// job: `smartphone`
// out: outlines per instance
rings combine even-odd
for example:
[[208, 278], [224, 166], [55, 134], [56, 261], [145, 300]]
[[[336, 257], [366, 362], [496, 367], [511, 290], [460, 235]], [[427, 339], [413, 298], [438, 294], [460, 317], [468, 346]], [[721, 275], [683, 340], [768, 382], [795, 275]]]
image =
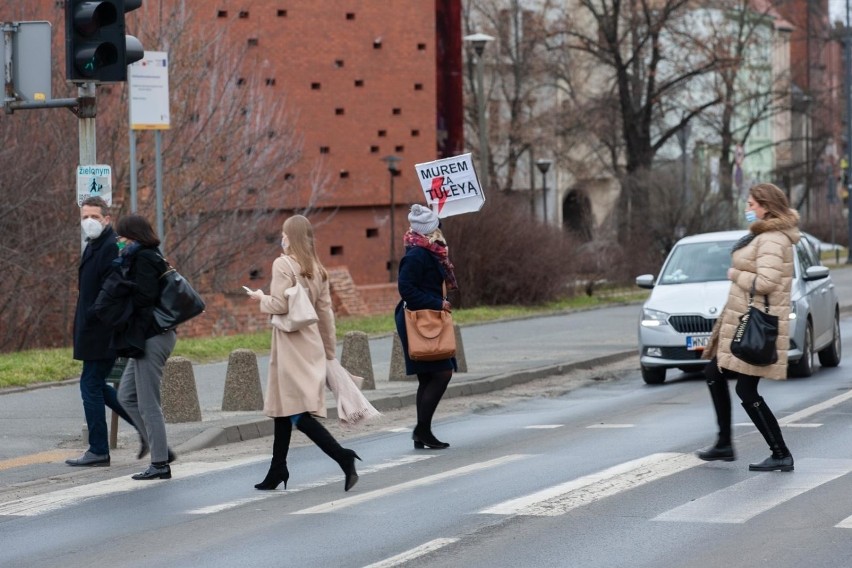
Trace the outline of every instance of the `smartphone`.
[[253, 292], [254, 291], [245, 286], [242, 286], [243, 289], [249, 294]]

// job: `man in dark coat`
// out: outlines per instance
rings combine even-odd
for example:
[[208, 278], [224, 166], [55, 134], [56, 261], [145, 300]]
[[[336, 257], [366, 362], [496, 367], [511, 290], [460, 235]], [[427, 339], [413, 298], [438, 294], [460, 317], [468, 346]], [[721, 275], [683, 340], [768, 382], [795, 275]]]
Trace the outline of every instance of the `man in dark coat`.
[[69, 466], [109, 466], [110, 460], [105, 404], [131, 424], [131, 419], [118, 402], [116, 390], [105, 382], [114, 365], [116, 355], [110, 344], [112, 329], [99, 321], [91, 309], [106, 278], [113, 269], [112, 262], [117, 256], [116, 236], [110, 224], [109, 207], [101, 197], [89, 197], [83, 201], [81, 208], [81, 226], [87, 242], [79, 265], [78, 297], [74, 323], [74, 359], [83, 361], [80, 388], [89, 437], [89, 448], [80, 458], [65, 460]]

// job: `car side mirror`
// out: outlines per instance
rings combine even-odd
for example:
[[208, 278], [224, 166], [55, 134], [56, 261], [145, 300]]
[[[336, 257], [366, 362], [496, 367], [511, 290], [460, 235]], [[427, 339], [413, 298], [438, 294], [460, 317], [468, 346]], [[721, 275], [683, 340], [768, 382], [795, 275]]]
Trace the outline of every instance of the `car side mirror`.
[[636, 277], [636, 285], [641, 288], [650, 289], [654, 287], [655, 283], [654, 281], [655, 279], [653, 274], [647, 274]]
[[809, 281], [822, 279], [828, 277], [830, 272], [829, 268], [824, 266], [812, 266], [807, 269], [803, 277], [804, 280]]

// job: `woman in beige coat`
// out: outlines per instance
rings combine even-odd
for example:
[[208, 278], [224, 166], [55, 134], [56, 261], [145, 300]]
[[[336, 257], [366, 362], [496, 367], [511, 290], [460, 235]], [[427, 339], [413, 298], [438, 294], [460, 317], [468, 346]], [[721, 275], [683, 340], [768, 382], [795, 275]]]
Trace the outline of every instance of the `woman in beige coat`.
[[273, 327], [264, 414], [274, 419], [273, 454], [269, 471], [264, 480], [254, 487], [260, 490], [273, 490], [282, 482], [285, 488], [289, 477], [286, 460], [293, 426], [295, 426], [340, 465], [345, 475], [345, 491], [349, 491], [358, 480], [354, 460], [360, 459], [353, 450], [343, 448], [314, 416], [326, 417], [325, 399], [326, 361], [335, 358], [336, 337], [334, 317], [331, 306], [328, 274], [316, 256], [312, 226], [305, 216], [297, 215], [289, 218], [283, 223], [281, 244], [284, 252], [273, 264], [270, 294], [266, 295], [261, 290], [249, 291], [250, 298], [260, 301], [260, 311], [267, 314], [288, 314], [288, 304], [284, 292], [299, 282], [307, 289], [318, 316], [318, 322], [295, 332], [285, 332]]
[[[757, 389], [760, 377], [782, 380], [787, 376], [787, 353], [789, 346], [789, 319], [794, 261], [794, 244], [799, 241], [798, 214], [790, 208], [785, 194], [773, 184], [758, 184], [750, 189], [746, 210], [746, 219], [750, 222], [749, 233], [734, 245], [728, 276], [732, 282], [726, 306], [716, 324], [704, 357], [712, 359], [704, 370], [719, 424], [719, 435], [715, 445], [696, 454], [704, 461], [734, 461], [735, 455], [731, 439], [731, 404], [727, 379], [736, 378], [736, 391], [748, 415], [767, 442], [772, 452], [771, 456], [762, 462], [748, 465], [751, 471], [791, 471], [795, 468], [793, 458], [784, 441], [778, 422]], [[768, 297], [769, 313], [779, 317], [779, 330], [776, 344], [777, 362], [767, 366], [753, 366], [739, 359], [731, 353], [731, 343], [741, 316], [748, 311], [748, 300], [752, 284], [755, 291], [753, 304], [763, 310]]]

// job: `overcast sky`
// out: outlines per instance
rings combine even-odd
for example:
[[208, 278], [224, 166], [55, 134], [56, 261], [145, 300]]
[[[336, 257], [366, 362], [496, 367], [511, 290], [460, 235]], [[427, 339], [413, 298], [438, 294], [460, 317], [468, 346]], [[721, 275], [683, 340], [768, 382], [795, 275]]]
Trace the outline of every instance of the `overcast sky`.
[[845, 21], [845, 12], [846, 0], [829, 0], [830, 4], [830, 8], [831, 20], [833, 22], [838, 20]]

